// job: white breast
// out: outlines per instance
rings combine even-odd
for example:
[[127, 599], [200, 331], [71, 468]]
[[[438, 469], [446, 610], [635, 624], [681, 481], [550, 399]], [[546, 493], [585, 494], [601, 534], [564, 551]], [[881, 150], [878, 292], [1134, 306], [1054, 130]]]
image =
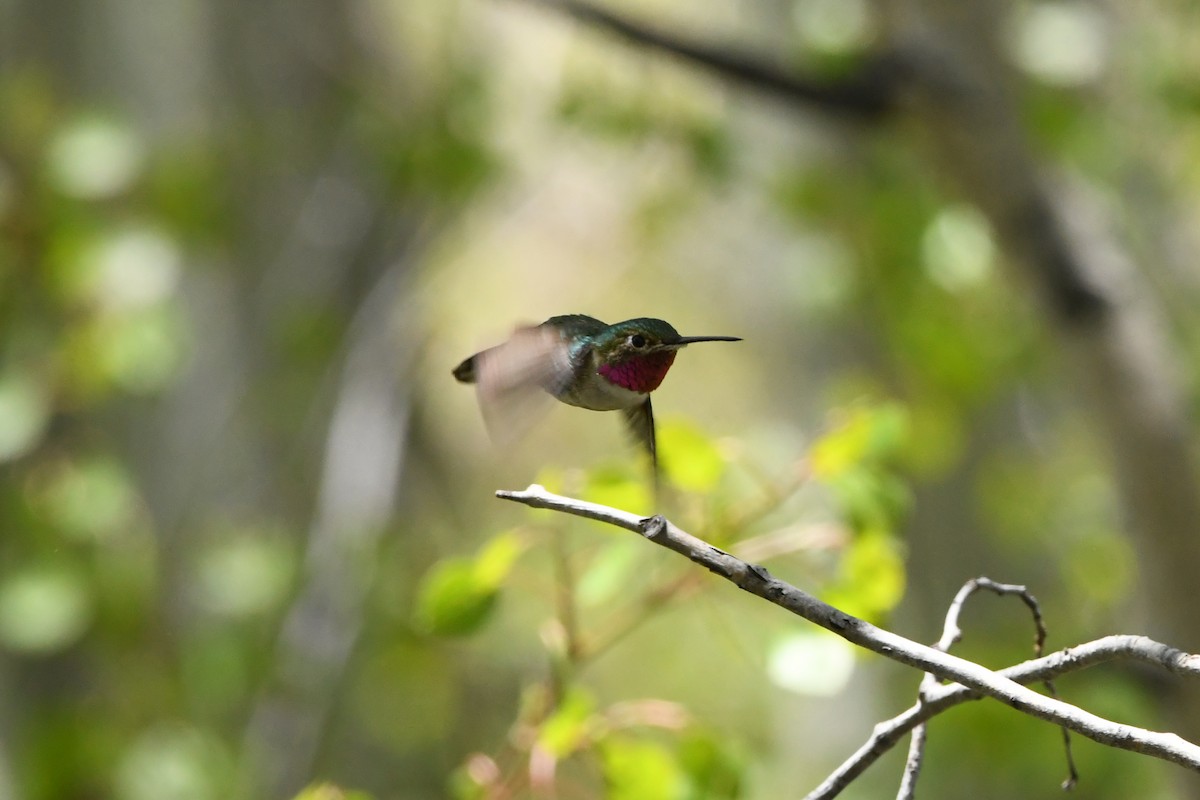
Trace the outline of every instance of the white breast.
[[646, 401], [647, 394], [635, 392], [612, 383], [601, 376], [595, 375], [595, 379], [581, 382], [580, 386], [560, 399], [568, 404], [594, 410], [616, 410], [636, 407]]

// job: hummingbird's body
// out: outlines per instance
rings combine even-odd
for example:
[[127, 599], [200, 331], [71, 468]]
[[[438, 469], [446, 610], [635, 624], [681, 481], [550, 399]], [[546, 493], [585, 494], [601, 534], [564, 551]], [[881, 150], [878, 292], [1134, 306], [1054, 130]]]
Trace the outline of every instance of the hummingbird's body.
[[528, 389], [540, 389], [566, 404], [598, 411], [622, 410], [628, 425], [656, 463], [656, 445], [650, 393], [658, 388], [673, 363], [678, 350], [688, 344], [703, 341], [739, 341], [736, 337], [718, 336], [682, 337], [667, 321], [651, 318], [639, 318], [609, 325], [590, 316], [576, 314], [553, 317], [537, 326], [518, 329], [507, 342], [467, 358], [452, 371], [460, 382], [476, 383], [485, 420], [493, 431], [503, 421], [496, 416], [503, 406], [513, 407], [522, 404]]

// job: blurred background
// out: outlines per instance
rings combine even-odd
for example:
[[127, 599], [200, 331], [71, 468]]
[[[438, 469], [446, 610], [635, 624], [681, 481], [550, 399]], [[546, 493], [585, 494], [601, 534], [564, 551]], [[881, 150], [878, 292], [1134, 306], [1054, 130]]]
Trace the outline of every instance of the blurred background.
[[[1053, 649], [1113, 632], [1154, 632], [1121, 487], [1121, 443], [1096, 418], [1066, 339], [1082, 335], [1050, 320], [987, 214], [948, 184], [918, 124], [845, 120], [731, 83], [537, 5], [507, 0], [266, 1], [5, 0], [0, 10], [0, 798], [285, 798], [324, 781], [371, 798], [493, 797], [759, 798], [802, 795], [915, 696], [918, 674], [848, 648], [631, 535], [493, 500], [532, 481], [642, 513], [656, 510], [830, 601], [916, 640], [934, 642], [956, 588], [976, 574], [1027, 585], [1042, 601]], [[1057, 0], [979, 5], [1031, 150], [1050, 175], [1083, 187], [1129, 255], [1182, 399], [1197, 378], [1200, 209], [1200, 7], [1184, 1], [1134, 5]], [[655, 398], [671, 492], [652, 504], [644, 464], [614, 416], [557, 406], [527, 439], [501, 450], [487, 440], [472, 389], [454, 383], [449, 368], [523, 324], [564, 313], [669, 319], [682, 333], [736, 335], [744, 342], [688, 348]], [[842, 76], [893, 35], [892, 21], [871, 0], [662, 0], [605, 4], [676, 35], [742, 48], [786, 69]], [[927, 797], [1054, 797], [1066, 772], [1057, 730], [992, 704], [977, 702], [934, 721], [921, 789]], [[1063, 699], [1120, 721], [1163, 729], [1167, 680], [1115, 664], [1060, 680]], [[1076, 740], [1083, 797], [1188, 796], [1173, 765]], [[995, 667], [1029, 658], [1033, 627], [1019, 602], [982, 596], [967, 609], [961, 655]], [[846, 793], [871, 798], [894, 792], [904, 755], [893, 752]], [[1187, 451], [1195, 396], [1178, 408]]]

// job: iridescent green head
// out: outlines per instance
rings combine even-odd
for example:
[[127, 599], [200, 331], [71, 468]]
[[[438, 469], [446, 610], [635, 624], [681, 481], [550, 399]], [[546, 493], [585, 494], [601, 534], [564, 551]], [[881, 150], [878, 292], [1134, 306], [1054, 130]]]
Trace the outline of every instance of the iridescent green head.
[[738, 337], [720, 336], [681, 336], [675, 328], [664, 320], [653, 318], [636, 318], [611, 325], [595, 338], [594, 345], [599, 363], [598, 373], [614, 385], [645, 395], [659, 386], [673, 363], [677, 350], [691, 343], [710, 341], [739, 341]]

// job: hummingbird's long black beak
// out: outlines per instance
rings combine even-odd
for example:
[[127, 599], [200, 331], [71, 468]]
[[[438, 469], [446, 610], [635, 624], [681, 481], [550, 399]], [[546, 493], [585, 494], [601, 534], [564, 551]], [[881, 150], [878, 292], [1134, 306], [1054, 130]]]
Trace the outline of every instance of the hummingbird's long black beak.
[[721, 336], [685, 336], [680, 338], [675, 342], [671, 344], [678, 346], [684, 346], [693, 343], [713, 341], [742, 341], [741, 337]]

